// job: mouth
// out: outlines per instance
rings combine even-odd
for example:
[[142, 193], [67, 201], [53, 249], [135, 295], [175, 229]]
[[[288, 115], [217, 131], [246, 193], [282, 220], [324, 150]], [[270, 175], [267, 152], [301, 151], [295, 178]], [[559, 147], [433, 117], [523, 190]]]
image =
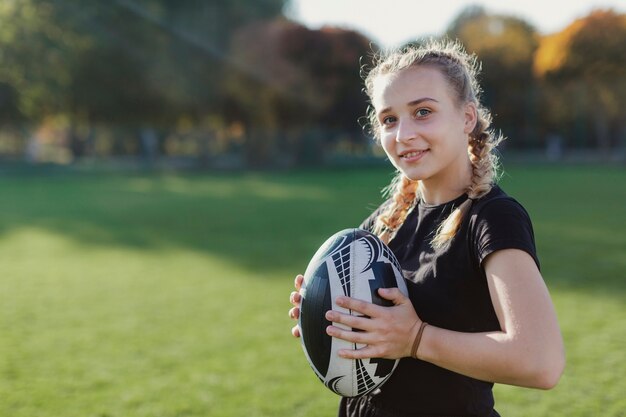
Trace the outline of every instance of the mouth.
[[407, 160], [416, 159], [414, 158], [419, 158], [423, 155], [429, 150], [426, 149], [424, 150], [413, 150], [404, 152], [399, 154], [400, 158]]

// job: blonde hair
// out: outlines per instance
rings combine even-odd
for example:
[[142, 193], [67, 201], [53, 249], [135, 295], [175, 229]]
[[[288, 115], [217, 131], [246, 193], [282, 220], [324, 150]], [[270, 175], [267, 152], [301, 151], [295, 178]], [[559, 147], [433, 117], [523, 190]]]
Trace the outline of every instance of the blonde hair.
[[[447, 245], [456, 234], [473, 201], [487, 194], [495, 183], [498, 169], [498, 158], [491, 152], [503, 138], [490, 130], [491, 115], [488, 109], [481, 105], [479, 100], [481, 91], [477, 78], [480, 68], [475, 56], [467, 53], [459, 42], [432, 40], [421, 46], [411, 46], [381, 54], [376, 60], [374, 66], [368, 73], [365, 79], [365, 90], [371, 100], [373, 96], [373, 85], [376, 77], [387, 74], [396, 73], [411, 67], [426, 66], [438, 69], [444, 76], [454, 93], [459, 106], [469, 103], [475, 103], [477, 110], [477, 120], [475, 128], [469, 135], [468, 146], [468, 153], [472, 168], [472, 180], [466, 191], [469, 198], [456, 208], [452, 212], [440, 225], [431, 243], [434, 248], [441, 248]], [[419, 181], [409, 179], [399, 172], [393, 181], [384, 191], [390, 195], [390, 202], [377, 217], [373, 231], [386, 243], [392, 240], [419, 198]], [[371, 134], [380, 142], [380, 125], [374, 108], [370, 105], [368, 112], [368, 123]]]

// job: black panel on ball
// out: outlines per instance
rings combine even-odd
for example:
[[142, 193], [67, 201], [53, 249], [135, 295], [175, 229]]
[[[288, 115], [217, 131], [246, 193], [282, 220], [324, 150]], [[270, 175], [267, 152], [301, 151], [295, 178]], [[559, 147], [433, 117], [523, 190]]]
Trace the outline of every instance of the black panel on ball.
[[350, 244], [355, 238], [355, 231], [358, 229], [345, 229], [335, 234], [329, 238], [327, 240], [318, 251], [314, 256], [313, 260], [318, 260], [323, 258], [333, 252], [340, 247], [344, 247]]
[[314, 366], [318, 372], [325, 376], [328, 370], [331, 354], [331, 350], [332, 338], [326, 334], [326, 330], [327, 326], [331, 325], [331, 321], [326, 320], [325, 315], [327, 311], [332, 309], [332, 304], [327, 265], [324, 261], [314, 272], [305, 285], [306, 292], [301, 304], [301, 323], [303, 343]]
[[380, 262], [374, 262], [371, 268], [376, 280], [367, 281], [369, 282], [372, 300], [372, 303], [379, 305], [388, 307], [393, 306], [393, 302], [379, 296], [378, 291], [379, 288], [392, 288], [397, 287], [394, 271], [392, 266], [390, 263]]
[[[300, 317], [302, 343], [311, 366], [322, 381], [329, 389], [340, 395], [350, 397], [361, 395], [371, 391], [385, 382], [394, 369], [398, 361], [378, 358], [355, 360], [331, 357], [333, 340], [326, 332], [326, 328], [333, 323], [325, 319], [326, 312], [332, 309], [332, 294], [352, 296], [353, 293], [365, 296], [362, 291], [371, 292], [371, 302], [384, 306], [392, 305], [391, 301], [383, 299], [376, 291], [380, 288], [400, 287], [406, 295], [406, 287], [400, 276], [401, 268], [393, 253], [378, 237], [367, 231], [353, 228], [340, 231], [329, 238], [320, 246], [307, 266], [303, 288]], [[329, 369], [332, 362], [334, 369]], [[328, 374], [331, 370], [333, 378]], [[344, 386], [343, 382], [350, 382]]]

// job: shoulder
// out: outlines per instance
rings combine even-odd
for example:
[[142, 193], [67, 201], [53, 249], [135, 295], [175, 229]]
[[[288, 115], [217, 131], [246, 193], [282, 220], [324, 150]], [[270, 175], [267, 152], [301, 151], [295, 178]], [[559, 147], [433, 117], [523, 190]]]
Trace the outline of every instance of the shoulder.
[[481, 219], [486, 217], [501, 216], [505, 216], [511, 214], [515, 214], [522, 215], [529, 219], [529, 216], [525, 208], [517, 200], [510, 196], [498, 186], [494, 186], [488, 194], [481, 198], [475, 201], [471, 210], [471, 216], [475, 219]]
[[479, 264], [490, 254], [501, 249], [520, 249], [529, 253], [535, 261], [539, 265], [535, 244], [534, 232], [529, 214], [519, 202], [505, 193], [500, 187], [495, 186], [488, 194], [474, 203], [470, 213], [469, 222], [472, 244], [476, 252]]

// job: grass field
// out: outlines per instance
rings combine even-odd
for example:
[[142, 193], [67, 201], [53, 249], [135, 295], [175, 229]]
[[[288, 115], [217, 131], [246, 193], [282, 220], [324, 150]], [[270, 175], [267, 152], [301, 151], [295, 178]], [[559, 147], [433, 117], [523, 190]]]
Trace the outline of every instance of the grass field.
[[[37, 175], [0, 175], [0, 417], [50, 417], [325, 416], [334, 416], [338, 399], [318, 382], [303, 355], [298, 342], [290, 336], [291, 321], [287, 318], [288, 298], [294, 275], [304, 269], [311, 255], [326, 237], [338, 230], [356, 225], [379, 203], [379, 190], [391, 177], [387, 169], [354, 170], [273, 174]], [[626, 416], [626, 169], [614, 167], [568, 167], [510, 166], [502, 180], [503, 187], [523, 203], [533, 218], [543, 273], [554, 299], [566, 344], [568, 364], [560, 385], [550, 392], [503, 386], [496, 387], [497, 407], [503, 416]]]

